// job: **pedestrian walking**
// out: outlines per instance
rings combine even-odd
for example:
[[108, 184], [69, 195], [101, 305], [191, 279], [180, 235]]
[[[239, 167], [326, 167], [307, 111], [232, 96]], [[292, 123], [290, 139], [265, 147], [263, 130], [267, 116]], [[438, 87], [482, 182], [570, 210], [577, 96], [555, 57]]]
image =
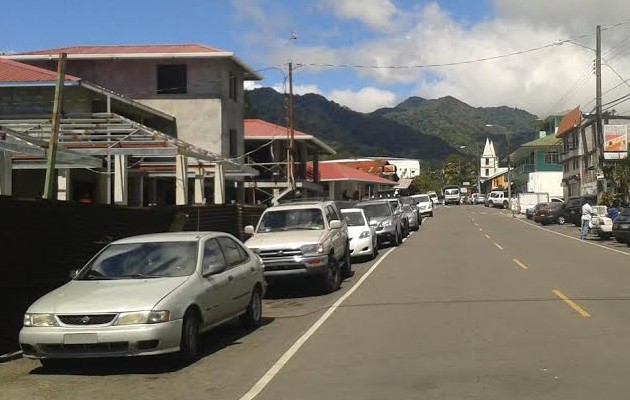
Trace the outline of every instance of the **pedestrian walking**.
[[589, 225], [591, 220], [592, 208], [589, 200], [582, 206], [581, 213], [581, 222], [580, 239], [584, 240], [587, 236], [589, 229]]

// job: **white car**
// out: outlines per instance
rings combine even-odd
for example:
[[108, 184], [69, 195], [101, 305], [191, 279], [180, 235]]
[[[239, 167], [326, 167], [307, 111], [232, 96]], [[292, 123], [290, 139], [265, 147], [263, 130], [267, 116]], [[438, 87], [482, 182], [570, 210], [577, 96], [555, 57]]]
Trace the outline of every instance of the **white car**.
[[40, 298], [27, 309], [19, 339], [24, 357], [40, 359], [45, 366], [59, 365], [61, 358], [80, 358], [146, 356], [180, 351], [183, 360], [194, 361], [199, 355], [199, 334], [239, 316], [246, 327], [256, 327], [261, 323], [262, 301], [266, 287], [261, 259], [230, 234], [216, 232], [179, 232], [144, 235], [118, 240], [108, 245], [83, 268], [73, 273], [73, 280]]
[[601, 239], [609, 239], [612, 235], [612, 219], [608, 215], [608, 211], [606, 206], [592, 206], [592, 216], [591, 220], [589, 224], [589, 228], [590, 232], [596, 235]]
[[348, 209], [342, 209], [341, 212], [345, 219], [348, 227], [348, 233], [350, 244], [350, 253], [352, 258], [355, 258], [367, 256], [371, 259], [375, 258], [378, 253], [378, 248], [377, 235], [374, 227], [370, 225], [363, 209], [359, 208], [352, 208]]
[[421, 217], [433, 217], [433, 202], [428, 194], [421, 194], [417, 195], [410, 196], [416, 201], [416, 206]]

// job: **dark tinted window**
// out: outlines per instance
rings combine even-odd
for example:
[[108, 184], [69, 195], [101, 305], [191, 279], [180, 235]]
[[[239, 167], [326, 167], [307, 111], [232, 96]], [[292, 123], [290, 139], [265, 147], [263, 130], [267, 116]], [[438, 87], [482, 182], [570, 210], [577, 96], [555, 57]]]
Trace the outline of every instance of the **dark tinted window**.
[[366, 222], [361, 212], [344, 212], [343, 215], [349, 227], [350, 226], [362, 226], [366, 225]]
[[186, 65], [157, 65], [157, 94], [183, 94], [187, 93], [187, 69]]
[[241, 264], [247, 260], [246, 252], [240, 247], [240, 245], [230, 238], [226, 237], [221, 237], [217, 239], [223, 252], [228, 266], [230, 267]]
[[367, 218], [369, 219], [379, 217], [391, 216], [392, 212], [389, 204], [385, 203], [380, 203], [376, 204], [372, 204], [358, 205], [358, 207], [363, 208]]

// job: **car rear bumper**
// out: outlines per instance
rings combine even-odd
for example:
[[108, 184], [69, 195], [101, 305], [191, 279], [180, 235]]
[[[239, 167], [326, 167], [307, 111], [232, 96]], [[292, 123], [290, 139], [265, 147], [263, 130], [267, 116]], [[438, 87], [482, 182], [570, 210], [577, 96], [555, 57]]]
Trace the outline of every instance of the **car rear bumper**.
[[25, 327], [20, 331], [19, 340], [24, 357], [31, 358], [92, 358], [154, 355], [179, 351], [182, 327], [182, 319], [163, 323], [122, 326], [88, 327]]

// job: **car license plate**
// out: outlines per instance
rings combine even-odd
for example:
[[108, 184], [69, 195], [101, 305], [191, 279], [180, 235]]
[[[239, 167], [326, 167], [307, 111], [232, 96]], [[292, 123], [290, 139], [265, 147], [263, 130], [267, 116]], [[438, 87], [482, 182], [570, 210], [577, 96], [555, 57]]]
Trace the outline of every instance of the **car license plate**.
[[628, 229], [630, 228], [630, 224], [621, 224], [620, 227], [622, 229]]
[[98, 343], [98, 334], [64, 334], [64, 344], [93, 344]]

